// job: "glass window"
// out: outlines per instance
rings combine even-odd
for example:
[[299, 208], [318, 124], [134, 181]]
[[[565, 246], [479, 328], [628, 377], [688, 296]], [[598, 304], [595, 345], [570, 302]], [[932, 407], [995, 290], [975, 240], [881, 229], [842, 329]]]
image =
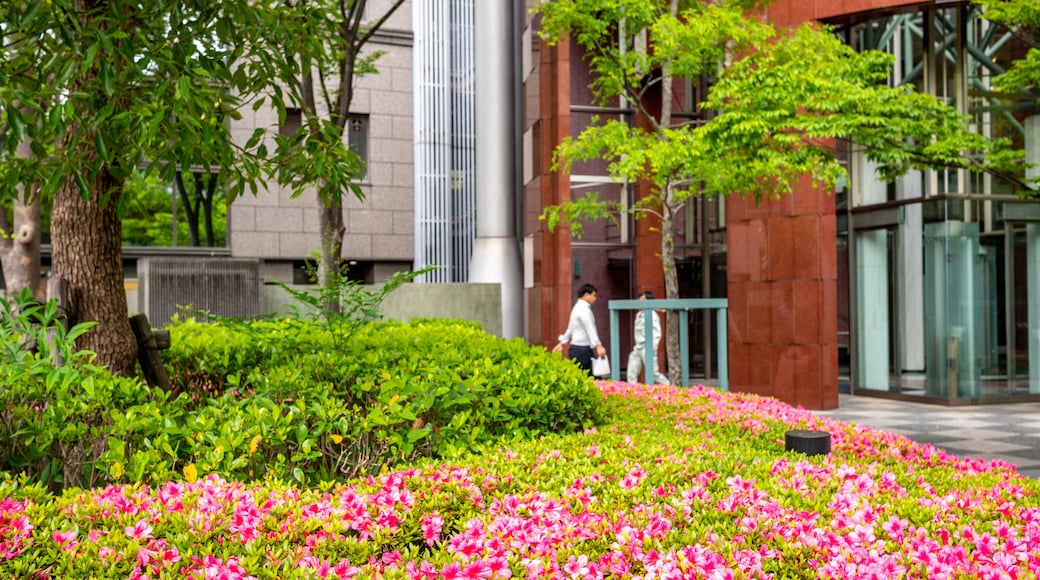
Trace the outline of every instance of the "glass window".
[[[349, 115], [345, 130], [349, 148], [360, 156], [367, 168], [368, 162], [368, 151], [369, 115], [353, 113]], [[287, 137], [296, 133], [302, 125], [303, 119], [302, 110], [298, 108], [286, 108], [284, 121], [279, 125], [279, 134]], [[358, 179], [367, 179], [367, 169], [365, 173]]]

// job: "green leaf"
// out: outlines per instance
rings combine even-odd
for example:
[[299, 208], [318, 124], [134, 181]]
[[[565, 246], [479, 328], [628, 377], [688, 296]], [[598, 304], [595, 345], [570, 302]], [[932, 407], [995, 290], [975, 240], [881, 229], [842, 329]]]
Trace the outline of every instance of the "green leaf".
[[20, 111], [15, 107], [8, 107], [7, 112], [8, 122], [11, 128], [12, 136], [16, 142], [21, 142], [24, 138], [26, 123]]
[[85, 59], [83, 63], [83, 67], [88, 69], [92, 67], [96, 58], [97, 53], [100, 47], [99, 43], [95, 41], [88, 46], [85, 55]]
[[95, 145], [98, 156], [101, 161], [107, 164], [111, 162], [111, 157], [102, 131], [98, 130], [95, 133]]
[[20, 19], [20, 27], [27, 28], [32, 21], [40, 6], [41, 2], [39, 0], [29, 3]]
[[106, 96], [111, 97], [115, 92], [113, 71], [111, 65], [107, 59], [102, 59], [100, 64], [99, 79], [101, 83], [101, 87]]
[[75, 171], [73, 174], [73, 178], [79, 190], [80, 197], [84, 199], [89, 199], [91, 190], [82, 171]]

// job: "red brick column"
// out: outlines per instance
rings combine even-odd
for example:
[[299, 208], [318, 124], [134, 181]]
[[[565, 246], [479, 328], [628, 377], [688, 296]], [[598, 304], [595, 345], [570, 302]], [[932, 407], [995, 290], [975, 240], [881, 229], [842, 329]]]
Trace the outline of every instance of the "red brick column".
[[[540, 165], [537, 169], [540, 175], [540, 208], [557, 205], [570, 198], [570, 179], [568, 175], [550, 170], [554, 148], [566, 137], [570, 135], [570, 42], [561, 42], [550, 46], [542, 44], [539, 72], [540, 91], [539, 102], [541, 113], [538, 142]], [[535, 284], [538, 289], [538, 301], [541, 343], [548, 348], [553, 348], [559, 334], [565, 331], [574, 299], [571, 289], [572, 271], [571, 236], [570, 227], [559, 227], [551, 234], [543, 221], [535, 241]]]
[[[652, 291], [659, 298], [665, 298], [665, 286], [661, 255], [662, 238], [660, 233], [661, 221], [657, 216], [648, 215], [635, 220], [634, 232], [635, 250], [633, 266], [636, 293], [648, 290]], [[646, 180], [638, 180], [635, 185], [635, 200], [641, 200], [654, 193], [652, 183]], [[647, 131], [651, 131], [651, 123], [641, 114], [636, 114], [635, 121], [637, 127]], [[647, 104], [651, 114], [658, 114], [659, 101], [652, 101]], [[662, 324], [666, 322], [662, 317]]]
[[837, 367], [837, 287], [836, 226], [834, 198], [811, 186], [808, 179], [802, 179], [794, 194], [775, 200], [766, 200], [756, 207], [753, 200], [734, 197], [727, 199], [727, 268], [729, 311], [729, 373], [731, 390], [762, 394], [810, 409], [830, 409], [838, 406]]

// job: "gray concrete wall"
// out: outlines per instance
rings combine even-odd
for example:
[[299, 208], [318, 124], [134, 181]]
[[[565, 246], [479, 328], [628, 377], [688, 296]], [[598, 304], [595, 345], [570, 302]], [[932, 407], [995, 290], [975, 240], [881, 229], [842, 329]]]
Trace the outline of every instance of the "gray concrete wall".
[[[386, 296], [381, 309], [382, 314], [387, 318], [406, 322], [414, 318], [454, 318], [479, 322], [485, 331], [496, 336], [502, 336], [501, 291], [498, 283], [463, 283], [427, 284], [409, 283], [401, 286]], [[302, 311], [307, 312], [306, 305], [296, 303], [294, 298], [279, 285], [266, 284], [261, 287], [261, 313], [288, 316], [294, 314], [294, 304]], [[139, 312], [137, 280], [130, 280], [124, 285], [127, 298], [128, 312], [131, 317]], [[289, 286], [295, 290], [314, 290], [313, 285]], [[377, 286], [364, 286], [369, 291]]]
[[[385, 318], [407, 322], [414, 318], [451, 318], [478, 321], [487, 333], [502, 337], [501, 295], [499, 284], [453, 283], [449, 284], [405, 284], [389, 294], [384, 301], [381, 311]], [[262, 302], [261, 313], [287, 316], [295, 313], [291, 306], [295, 301], [290, 294], [277, 285], [263, 285], [261, 294]], [[138, 313], [138, 290], [131, 286], [126, 289], [129, 314], [133, 316]], [[314, 286], [291, 286], [295, 289], [305, 290]], [[306, 311], [305, 305], [298, 305], [301, 310]]]
[[[419, 317], [451, 318], [478, 321], [487, 333], [502, 337], [501, 293], [499, 284], [452, 283], [448, 284], [405, 284], [390, 293], [383, 302], [380, 312], [388, 319], [407, 321]], [[262, 294], [263, 302], [261, 312], [290, 316], [293, 312], [294, 298], [278, 285], [264, 285]], [[314, 286], [293, 286], [294, 289], [305, 290]], [[301, 310], [306, 307], [300, 305]]]

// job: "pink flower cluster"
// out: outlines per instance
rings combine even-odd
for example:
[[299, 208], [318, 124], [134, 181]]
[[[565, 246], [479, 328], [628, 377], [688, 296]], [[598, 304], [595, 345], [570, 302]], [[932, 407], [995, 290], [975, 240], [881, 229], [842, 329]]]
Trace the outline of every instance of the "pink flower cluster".
[[[821, 418], [768, 399], [719, 392], [605, 383], [601, 389], [641, 410], [651, 419], [523, 445], [462, 464], [407, 469], [323, 491], [227, 482], [213, 475], [193, 483], [168, 483], [157, 488], [109, 487], [53, 500], [53, 505], [33, 507], [28, 501], [0, 500], [0, 576], [9, 577], [20, 560], [57, 554], [36, 572], [38, 578], [75, 577], [77, 569], [110, 569], [111, 577], [246, 580], [282, 577], [287, 569], [323, 580], [389, 576], [421, 580], [490, 580], [516, 577], [579, 580], [625, 577], [647, 580], [691, 578], [1025, 578], [1040, 575], [1040, 509], [1035, 484], [1019, 477], [1009, 465], [953, 457], [898, 437]], [[740, 453], [740, 440], [726, 438], [727, 429], [760, 437], [775, 432], [778, 425], [828, 429], [835, 452], [824, 458], [760, 452], [738, 468], [727, 468], [726, 453]]]
[[28, 548], [34, 527], [25, 514], [25, 510], [28, 505], [28, 501], [16, 501], [10, 498], [4, 498], [0, 503], [0, 559], [10, 559], [16, 556]]

